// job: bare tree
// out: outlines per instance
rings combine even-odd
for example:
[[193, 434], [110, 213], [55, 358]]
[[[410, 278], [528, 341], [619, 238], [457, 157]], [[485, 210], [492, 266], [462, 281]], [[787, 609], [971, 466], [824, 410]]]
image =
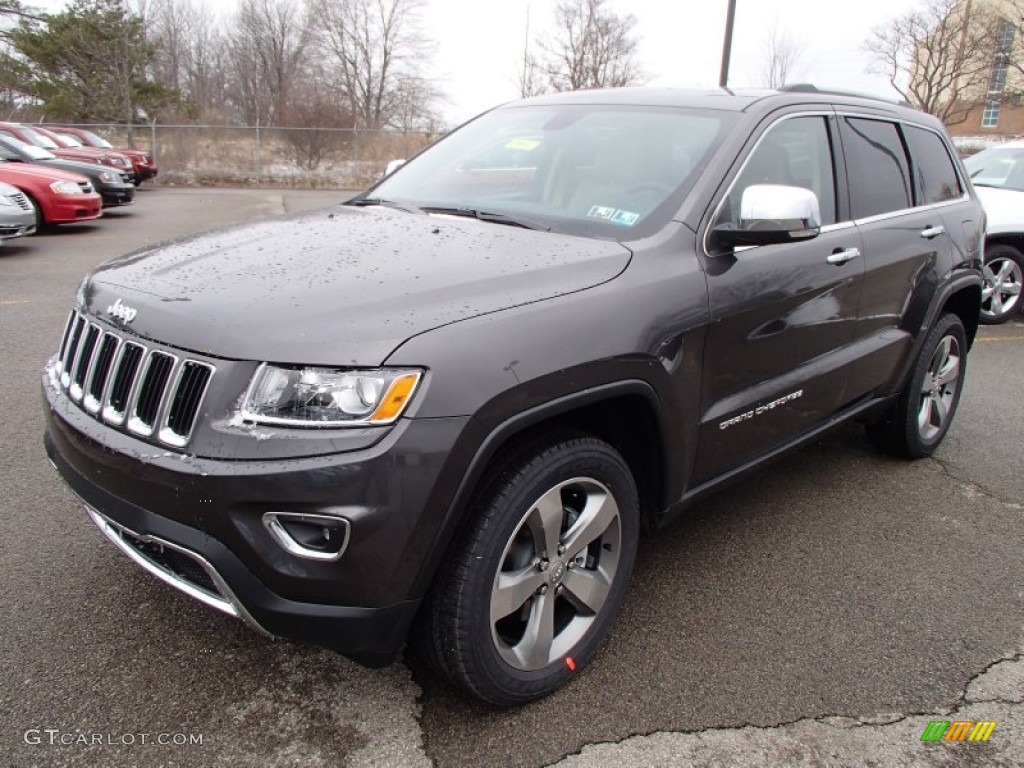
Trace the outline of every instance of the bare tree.
[[321, 47], [326, 55], [324, 64], [332, 70], [334, 79], [347, 101], [358, 127], [375, 129], [428, 121], [433, 118], [433, 104], [438, 94], [423, 76], [423, 69], [430, 56], [430, 45], [420, 30], [421, 0], [310, 0], [312, 13], [316, 16]]
[[763, 69], [758, 83], [766, 88], [776, 89], [780, 88], [799, 76], [803, 68], [802, 63], [806, 49], [804, 42], [785, 30], [780, 29], [777, 17], [771, 27], [764, 43]]
[[158, 45], [158, 57], [154, 65], [154, 74], [157, 79], [181, 92], [189, 112], [214, 120], [218, 113], [223, 114], [229, 91], [227, 82], [229, 63], [226, 53], [227, 45], [221, 24], [208, 4], [198, 0], [144, 0], [139, 4], [145, 15], [148, 36]]
[[619, 87], [637, 84], [643, 80], [637, 60], [637, 42], [632, 33], [637, 20], [631, 15], [620, 16], [608, 8], [605, 0], [560, 0], [555, 9], [555, 32], [553, 37], [540, 43], [545, 55], [544, 65], [550, 86], [557, 91], [578, 90], [588, 88]]
[[958, 0], [924, 0], [921, 6], [874, 29], [864, 48], [874, 57], [876, 70], [888, 76], [893, 88], [915, 106], [938, 117], [949, 125], [964, 121], [971, 109], [985, 93], [991, 73], [994, 53], [993, 16], [984, 4]]
[[233, 92], [244, 121], [274, 124], [287, 109], [290, 88], [301, 76], [312, 37], [309, 18], [300, 0], [242, 0], [227, 37], [229, 57], [233, 80]]

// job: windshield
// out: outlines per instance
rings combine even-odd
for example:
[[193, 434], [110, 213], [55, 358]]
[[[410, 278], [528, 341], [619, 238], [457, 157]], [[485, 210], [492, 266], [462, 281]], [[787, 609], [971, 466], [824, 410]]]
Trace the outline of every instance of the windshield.
[[79, 140], [68, 135], [55, 133], [53, 136], [53, 140], [60, 144], [61, 146], [71, 148], [85, 146]]
[[5, 138], [4, 141], [9, 145], [16, 148], [20, 152], [33, 160], [44, 160], [55, 159], [55, 155], [44, 149], [24, 142], [17, 139], [11, 139]]
[[730, 113], [710, 110], [598, 105], [532, 105], [502, 108], [486, 113], [425, 151], [374, 188], [367, 196], [427, 209], [438, 208], [494, 214], [560, 232], [620, 240], [633, 239], [654, 232], [671, 218], [735, 117]]
[[1024, 148], [992, 148], [965, 159], [965, 165], [973, 184], [980, 186], [987, 186], [1024, 191]]
[[95, 147], [106, 148], [112, 148], [112, 144], [91, 131], [85, 130], [81, 130], [81, 134], [85, 137], [89, 144]]
[[39, 147], [47, 149], [58, 149], [59, 147], [54, 141], [35, 130], [26, 126], [21, 126], [21, 133], [28, 137], [31, 141]]

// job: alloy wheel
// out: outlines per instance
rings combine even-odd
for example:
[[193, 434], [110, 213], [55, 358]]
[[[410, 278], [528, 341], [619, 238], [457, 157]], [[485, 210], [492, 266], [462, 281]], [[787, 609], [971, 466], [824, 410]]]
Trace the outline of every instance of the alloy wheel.
[[519, 670], [532, 671], [542, 669], [567, 654], [586, 634], [607, 601], [620, 561], [622, 528], [618, 504], [608, 488], [593, 478], [578, 477], [562, 482], [545, 492], [523, 516], [505, 547], [493, 584], [490, 602], [490, 627], [495, 648], [506, 663]]

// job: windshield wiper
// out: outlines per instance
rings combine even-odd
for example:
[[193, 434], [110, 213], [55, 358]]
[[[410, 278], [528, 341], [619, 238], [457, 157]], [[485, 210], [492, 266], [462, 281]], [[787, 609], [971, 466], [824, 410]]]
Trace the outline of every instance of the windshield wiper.
[[550, 231], [552, 227], [530, 220], [499, 213], [485, 211], [468, 207], [449, 207], [425, 206], [421, 209], [427, 213], [472, 217], [478, 218], [478, 220], [519, 227], [532, 230]]
[[411, 204], [375, 197], [360, 197], [348, 201], [344, 204], [360, 207], [373, 206], [382, 206], [404, 211], [410, 213], [423, 213], [423, 210]]

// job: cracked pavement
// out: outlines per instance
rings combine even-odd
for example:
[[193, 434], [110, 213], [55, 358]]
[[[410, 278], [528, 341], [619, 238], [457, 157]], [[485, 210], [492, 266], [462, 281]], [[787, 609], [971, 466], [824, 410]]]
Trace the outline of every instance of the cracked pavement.
[[[0, 392], [0, 441], [6, 465], [0, 484], [3, 634], [0, 643], [0, 765], [464, 766], [629, 765], [943, 766], [1024, 764], [1024, 569], [1024, 459], [1016, 410], [1024, 377], [1024, 322], [985, 329], [973, 352], [959, 418], [936, 459], [910, 463], [876, 455], [856, 427], [842, 430], [723, 491], [655, 538], [644, 539], [626, 606], [602, 652], [571, 686], [540, 702], [504, 711], [469, 701], [423, 671], [400, 663], [382, 671], [366, 670], [324, 650], [268, 640], [178, 594], [138, 570], [101, 538], [51, 471], [42, 450], [37, 374], [58, 339], [74, 291], [85, 270], [108, 257], [163, 238], [234, 221], [330, 203], [339, 193], [142, 189], [136, 207], [72, 229], [0, 247], [0, 350], [6, 386]], [[203, 746], [26, 744], [24, 731], [35, 728], [75, 734], [203, 733]], [[987, 743], [920, 743], [929, 720], [993, 720], [998, 723]]]

